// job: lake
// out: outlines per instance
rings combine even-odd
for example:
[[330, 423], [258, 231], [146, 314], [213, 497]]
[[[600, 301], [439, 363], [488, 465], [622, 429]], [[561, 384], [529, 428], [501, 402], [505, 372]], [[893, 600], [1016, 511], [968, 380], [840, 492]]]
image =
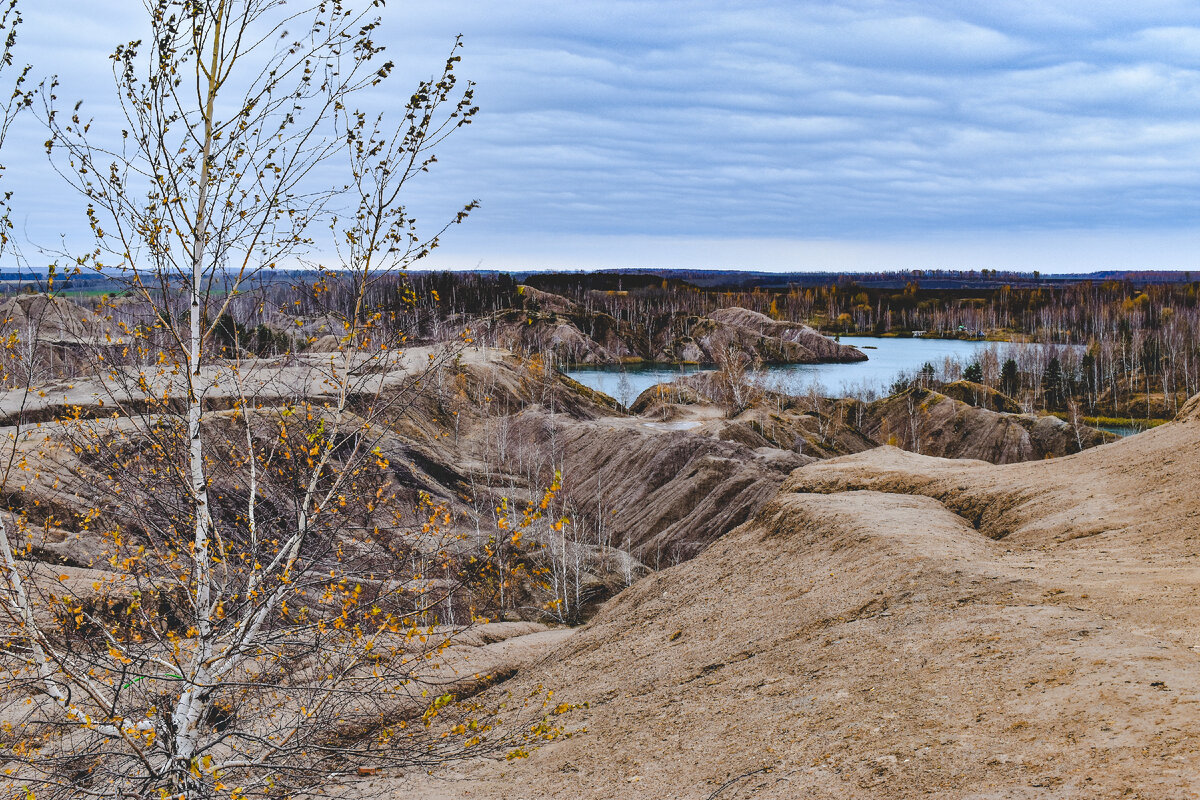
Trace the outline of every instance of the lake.
[[[779, 384], [790, 393], [801, 393], [815, 383], [829, 395], [842, 396], [872, 391], [884, 395], [899, 373], [916, 371], [927, 361], [939, 367], [947, 356], [966, 364], [972, 362], [981, 350], [994, 346], [1001, 349], [1035, 347], [1040, 345], [969, 340], [843, 336], [839, 341], [860, 348], [868, 357], [868, 361], [852, 363], [775, 365], [765, 368], [764, 380], [768, 385]], [[701, 368], [660, 365], [625, 366], [628, 399], [631, 403], [641, 392], [657, 383], [671, 381], [683, 374], [698, 372]], [[622, 367], [574, 367], [564, 370], [569, 377], [619, 400], [623, 400], [620, 387]]]

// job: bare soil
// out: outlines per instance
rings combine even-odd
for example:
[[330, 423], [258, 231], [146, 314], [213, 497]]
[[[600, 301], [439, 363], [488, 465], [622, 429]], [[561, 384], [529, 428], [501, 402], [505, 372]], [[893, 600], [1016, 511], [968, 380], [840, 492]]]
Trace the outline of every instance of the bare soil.
[[469, 762], [433, 775], [383, 776], [346, 787], [347, 797], [434, 798], [605, 798], [705, 800], [809, 798], [1183, 798], [1200, 796], [1200, 544], [1199, 401], [1193, 401], [1176, 422], [1125, 440], [1059, 459], [998, 466], [920, 456], [888, 447], [798, 468], [755, 517], [685, 564], [648, 576], [610, 601], [595, 619], [503, 686], [513, 690], [542, 683], [567, 701], [590, 705], [570, 717], [580, 734], [542, 747], [525, 760]]

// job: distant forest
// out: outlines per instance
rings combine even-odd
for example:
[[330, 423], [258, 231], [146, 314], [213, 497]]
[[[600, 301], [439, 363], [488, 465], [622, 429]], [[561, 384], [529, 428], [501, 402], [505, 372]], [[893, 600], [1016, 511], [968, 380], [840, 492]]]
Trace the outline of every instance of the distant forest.
[[[413, 272], [374, 284], [368, 292], [393, 312], [411, 341], [444, 340], [475, 320], [516, 311], [563, 315], [585, 331], [604, 316], [628, 336], [653, 340], [681, 317], [699, 317], [722, 307], [740, 306], [776, 319], [806, 323], [828, 335], [925, 336], [1043, 343], [1042, 355], [1010, 366], [1005, 376], [1003, 345], [980, 365], [934, 365], [939, 380], [954, 380], [970, 367], [969, 375], [1017, 397], [1025, 406], [1066, 413], [1077, 403], [1089, 414], [1160, 420], [1174, 415], [1184, 400], [1200, 391], [1200, 282], [1185, 272], [1111, 273], [1077, 276], [1053, 276], [987, 271], [919, 271], [846, 275], [679, 271], [616, 271], [585, 273]], [[321, 300], [307, 290], [315, 273], [279, 271], [265, 281], [266, 306], [301, 315], [317, 313], [339, 291], [352, 296], [352, 288], [330, 281]], [[264, 303], [235, 304], [233, 324], [258, 331], [266, 342]], [[82, 299], [106, 289], [94, 278], [65, 288], [64, 294]], [[38, 290], [41, 282], [8, 275], [0, 286], [6, 293]], [[526, 285], [566, 300], [551, 310], [524, 291]]]
[[935, 365], [939, 379], [953, 380], [966, 374], [1015, 396], [1026, 406], [1066, 414], [1078, 406], [1086, 415], [1149, 419], [1170, 418], [1186, 398], [1200, 392], [1200, 281], [1183, 272], [1128, 273], [1064, 276], [992, 272], [909, 272], [862, 275], [754, 275], [722, 273], [616, 271], [591, 273], [423, 273], [408, 276], [426, 328], [444, 321], [483, 316], [516, 308], [539, 310], [518, 288], [523, 284], [570, 300], [584, 317], [607, 316], [638, 336], [652, 336], [680, 316], [701, 316], [721, 307], [742, 306], [773, 318], [807, 323], [828, 335], [925, 336], [1035, 342], [1046, 345], [1037, 357], [1027, 357], [1007, 366], [1003, 344], [980, 365]]

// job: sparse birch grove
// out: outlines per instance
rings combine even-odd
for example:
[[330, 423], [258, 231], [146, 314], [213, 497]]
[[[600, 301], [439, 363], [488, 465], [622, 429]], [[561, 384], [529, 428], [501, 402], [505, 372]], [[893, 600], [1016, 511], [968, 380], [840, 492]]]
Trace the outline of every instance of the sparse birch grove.
[[[433, 235], [418, 235], [403, 189], [436, 161], [432, 149], [476, 114], [473, 86], [456, 80], [459, 42], [435, 76], [417, 84], [395, 125], [353, 109], [360, 95], [388, 79], [393, 69], [375, 40], [379, 19], [335, 1], [300, 9], [276, 0], [150, 0], [148, 37], [118, 46], [111, 58], [123, 119], [109, 139], [88, 121], [81, 103], [62, 111], [53, 80], [42, 86], [40, 109], [52, 165], [84, 199], [95, 246], [86, 254], [63, 254], [58, 274], [97, 270], [124, 286], [79, 323], [94, 334], [73, 340], [74, 377], [50, 386], [35, 376], [37, 329], [65, 325], [51, 285], [26, 337], [6, 341], [0, 605], [7, 619], [0, 659], [0, 758], [12, 796], [31, 798], [295, 797], [320, 795], [326, 775], [366, 763], [415, 767], [495, 746], [504, 738], [454, 693], [479, 678], [442, 657], [459, 627], [449, 627], [459, 551], [446, 506], [423, 494], [415, 504], [396, 487], [390, 429], [425, 390], [423, 382], [454, 357], [455, 346], [406, 353], [396, 275], [438, 245], [438, 237], [475, 207], [472, 201]], [[254, 290], [268, 270], [315, 259], [295, 298], [330, 330], [325, 347], [256, 358], [229, 311], [260, 302]], [[33, 98], [18, 86], [6, 120]], [[526, 735], [555, 735], [552, 724], [526, 726]], [[70, 559], [57, 545], [73, 542]]]

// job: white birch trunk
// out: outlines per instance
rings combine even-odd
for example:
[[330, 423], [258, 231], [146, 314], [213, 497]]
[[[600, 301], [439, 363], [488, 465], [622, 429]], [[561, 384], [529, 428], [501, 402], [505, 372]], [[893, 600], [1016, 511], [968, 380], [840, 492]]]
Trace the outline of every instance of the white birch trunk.
[[180, 775], [188, 775], [196, 749], [200, 722], [207, 708], [210, 674], [210, 661], [213, 651], [211, 522], [201, 429], [202, 417], [201, 362], [203, 347], [202, 296], [209, 222], [206, 211], [213, 136], [214, 108], [219, 75], [224, 5], [223, 1], [217, 6], [210, 65], [206, 69], [199, 63], [196, 68], [207, 77], [207, 94], [204, 115], [204, 136], [192, 241], [192, 271], [190, 285], [188, 419], [189, 465], [194, 519], [193, 556], [194, 605], [197, 634], [197, 648], [185, 680], [187, 686], [181, 694], [172, 715], [176, 769]]

